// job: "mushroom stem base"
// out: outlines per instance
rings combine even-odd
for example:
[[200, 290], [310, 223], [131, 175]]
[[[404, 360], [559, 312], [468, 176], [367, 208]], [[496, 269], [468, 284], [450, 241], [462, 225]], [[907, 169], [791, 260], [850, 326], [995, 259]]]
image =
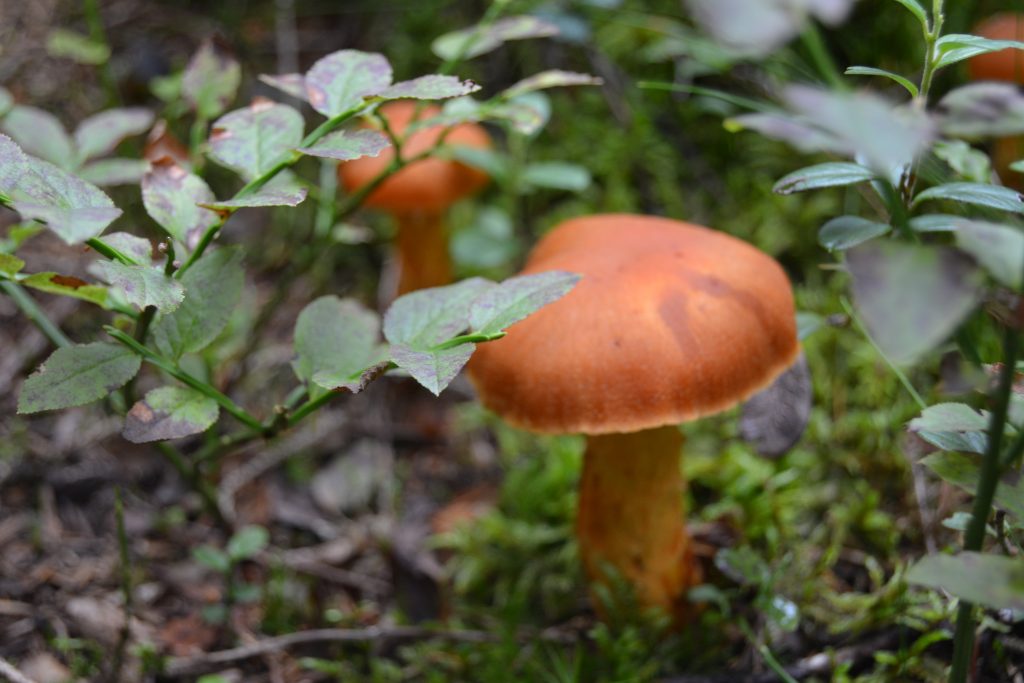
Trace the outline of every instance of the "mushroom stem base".
[[452, 270], [448, 248], [447, 230], [441, 213], [428, 211], [415, 211], [396, 215], [397, 227], [397, 246], [399, 271], [398, 296], [421, 289], [451, 284], [452, 279]]
[[[584, 570], [591, 581], [612, 589], [611, 595], [618, 602], [614, 587], [623, 583], [632, 588], [637, 604], [642, 607], [659, 607], [678, 620], [687, 613], [686, 590], [700, 581], [700, 571], [693, 558], [690, 539], [686, 531], [683, 501], [684, 481], [681, 470], [681, 451], [684, 439], [675, 425], [631, 433], [588, 436], [580, 487], [577, 531]], [[606, 614], [609, 606], [595, 600], [599, 612]]]

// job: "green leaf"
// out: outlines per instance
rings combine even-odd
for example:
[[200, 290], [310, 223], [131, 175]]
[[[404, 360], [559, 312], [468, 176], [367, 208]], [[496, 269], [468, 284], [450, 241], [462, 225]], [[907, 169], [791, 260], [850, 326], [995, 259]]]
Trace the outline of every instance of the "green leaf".
[[207, 39], [186, 66], [181, 83], [181, 94], [193, 109], [204, 119], [211, 119], [224, 111], [235, 98], [241, 79], [241, 70], [237, 61], [230, 55], [225, 47], [214, 41]]
[[163, 313], [168, 313], [178, 308], [184, 298], [184, 289], [180, 281], [166, 275], [163, 269], [145, 265], [127, 265], [114, 261], [97, 261], [96, 266], [110, 285], [122, 292], [126, 300], [140, 309], [153, 306]]
[[469, 312], [469, 325], [473, 332], [485, 334], [494, 334], [502, 331], [548, 304], [560, 299], [573, 289], [580, 279], [581, 275], [558, 271], [548, 271], [535, 274], [518, 276], [508, 279], [496, 286], [488, 288], [473, 300]]
[[962, 202], [1017, 213], [1024, 213], [1024, 196], [1013, 190], [1005, 187], [981, 183], [960, 182], [941, 185], [932, 187], [918, 194], [913, 201], [913, 207], [925, 201], [942, 199]]
[[856, 216], [846, 215], [829, 220], [821, 229], [818, 235], [819, 244], [829, 250], [845, 250], [880, 236], [888, 233], [892, 228], [888, 224], [870, 221]]
[[31, 106], [15, 105], [0, 121], [0, 130], [14, 139], [27, 154], [41, 158], [67, 170], [73, 169], [78, 162], [72, 140], [61, 122], [49, 112]]
[[77, 175], [82, 179], [101, 187], [119, 185], [138, 185], [150, 167], [149, 163], [144, 160], [114, 158], [112, 159], [102, 159], [88, 163], [77, 171]]
[[876, 176], [871, 170], [854, 163], [836, 162], [829, 162], [803, 168], [787, 175], [778, 181], [772, 191], [783, 195], [826, 187], [843, 186], [873, 180]]
[[343, 161], [347, 161], [369, 156], [376, 157], [382, 151], [390, 146], [390, 142], [386, 135], [372, 130], [361, 129], [359, 130], [345, 130], [337, 131], [326, 136], [310, 147], [299, 147], [297, 151], [309, 155]]
[[180, 307], [171, 314], [162, 316], [153, 328], [153, 337], [158, 349], [167, 356], [177, 360], [184, 353], [198, 352], [214, 341], [227, 324], [232, 312], [240, 299], [244, 280], [241, 249], [237, 247], [226, 247], [207, 253], [200, 259], [182, 276], [181, 281], [185, 288], [185, 297]]
[[308, 102], [308, 97], [306, 89], [305, 77], [302, 74], [293, 73], [279, 75], [261, 74], [258, 78], [260, 81], [299, 100]]
[[864, 66], [851, 66], [846, 69], [845, 75], [858, 75], [882, 77], [892, 80], [900, 85], [913, 97], [917, 97], [919, 93], [918, 87], [908, 79], [898, 74], [885, 70], [877, 68]]
[[114, 206], [109, 197], [96, 187], [45, 161], [28, 157], [28, 168], [21, 176], [11, 195], [13, 206], [24, 218], [42, 221], [69, 245], [83, 242], [102, 233], [122, 212]]
[[387, 347], [380, 342], [380, 320], [377, 314], [351, 299], [341, 299], [335, 296], [324, 296], [315, 300], [305, 307], [299, 316], [295, 327], [294, 342], [297, 358], [293, 364], [296, 375], [307, 384], [311, 382], [325, 389], [333, 390], [343, 388], [355, 393], [362, 390], [372, 375], [372, 368], [387, 360]]
[[293, 189], [277, 189], [265, 188], [256, 193], [223, 201], [218, 201], [200, 204], [201, 206], [218, 211], [257, 207], [282, 206], [294, 207], [304, 201], [309, 191], [302, 187]]
[[218, 404], [211, 398], [191, 388], [174, 386], [164, 386], [148, 392], [143, 400], [137, 402], [127, 414], [122, 434], [124, 438], [133, 443], [142, 443], [180, 438], [204, 432], [217, 421], [219, 413]]
[[999, 282], [1014, 289], [1020, 289], [1022, 285], [1022, 266], [1024, 266], [1024, 237], [1019, 228], [987, 222], [962, 219], [957, 222], [956, 243], [964, 251], [970, 254]]
[[464, 81], [455, 76], [441, 75], [426, 75], [411, 80], [394, 83], [376, 95], [384, 100], [403, 99], [438, 100], [464, 96], [480, 90], [480, 86], [468, 80]]
[[358, 107], [364, 102], [364, 98], [379, 94], [392, 84], [392, 67], [384, 55], [353, 50], [341, 50], [328, 55], [317, 61], [305, 75], [305, 86], [308, 100], [315, 110], [327, 117], [334, 117]]
[[935, 65], [935, 69], [941, 69], [956, 63], [979, 55], [1006, 49], [1024, 49], [1024, 42], [1005, 40], [994, 40], [968, 34], [947, 34], [938, 39], [936, 46], [939, 56]]
[[[920, 461], [942, 479], [961, 488], [974, 496], [981, 476], [979, 458], [953, 452], [932, 453]], [[1014, 517], [1017, 521], [1024, 521], [1024, 480], [1009, 472], [998, 484], [994, 500], [994, 504]]]
[[486, 26], [474, 26], [445, 34], [435, 39], [431, 45], [431, 49], [441, 60], [469, 59], [493, 51], [508, 41], [552, 36], [558, 34], [557, 26], [538, 17], [526, 15], [504, 17]]
[[963, 552], [957, 555], [931, 555], [922, 559], [907, 572], [906, 580], [910, 583], [945, 591], [967, 602], [998, 610], [1009, 609], [1024, 610], [1024, 562], [1017, 558], [971, 552]]
[[909, 219], [911, 230], [922, 233], [945, 232], [955, 232], [957, 223], [962, 220], [962, 217], [946, 214], [926, 214]]
[[254, 525], [248, 525], [236, 532], [229, 541], [227, 547], [227, 555], [236, 562], [253, 558], [266, 547], [269, 542], [269, 535], [265, 527]]
[[956, 431], [965, 432], [986, 430], [988, 421], [985, 415], [962, 403], [943, 403], [927, 407], [922, 412], [920, 416], [910, 421], [909, 426], [912, 431]]
[[302, 139], [304, 122], [300, 113], [292, 107], [257, 97], [249, 107], [233, 111], [218, 119], [214, 124], [209, 142], [209, 152], [211, 157], [221, 164], [238, 172], [247, 179], [252, 179], [268, 171], [291, 154], [293, 149], [299, 145]]
[[57, 28], [50, 32], [47, 38], [46, 47], [47, 53], [53, 57], [70, 59], [80, 64], [93, 66], [105, 64], [110, 59], [110, 48], [102, 42], [95, 41], [88, 37], [73, 31]]
[[402, 344], [393, 344], [390, 349], [391, 358], [395, 364], [404, 369], [423, 386], [436, 395], [449, 385], [469, 360], [475, 350], [475, 344], [468, 343], [450, 348], [437, 350], [418, 350]]
[[16, 274], [25, 266], [25, 262], [21, 259], [13, 255], [4, 253], [0, 253], [0, 274], [11, 276]]
[[801, 311], [796, 313], [797, 325], [797, 335], [799, 340], [803, 340], [808, 337], [819, 329], [825, 324], [825, 320], [819, 315], [809, 312]]
[[943, 341], [973, 308], [978, 297], [981, 280], [980, 274], [970, 257], [952, 248], [874, 241], [848, 250], [846, 263], [853, 280], [852, 287], [855, 299], [869, 331], [882, 351], [894, 362], [902, 364], [910, 363]]
[[38, 272], [18, 281], [21, 285], [52, 294], [81, 299], [103, 307], [107, 307], [107, 291], [106, 287], [90, 284], [76, 277], [66, 276], [53, 272]]
[[916, 0], [894, 0], [903, 6], [913, 14], [919, 21], [924, 29], [928, 30], [928, 20], [927, 13], [923, 6]]
[[147, 109], [137, 108], [120, 108], [107, 110], [87, 118], [81, 122], [75, 131], [74, 138], [80, 162], [112, 153], [120, 142], [128, 137], [145, 133], [152, 126], [154, 118], [153, 113]]
[[21, 149], [10, 137], [0, 134], [0, 195], [10, 197], [24, 174], [29, 171], [29, 162], [28, 158]]
[[124, 232], [115, 232], [104, 235], [104, 242], [120, 252], [129, 256], [139, 263], [144, 264], [151, 264], [153, 253], [152, 245], [148, 239], [143, 238]]
[[419, 290], [398, 298], [384, 315], [384, 336], [391, 344], [401, 344], [417, 350], [428, 350], [467, 330], [469, 326], [469, 310], [471, 302], [485, 292], [497, 286], [494, 282], [480, 278], [470, 278], [452, 285]]
[[187, 171], [167, 156], [151, 164], [151, 169], [142, 179], [142, 199], [147, 213], [176, 240], [190, 249], [195, 247], [204, 233], [222, 220], [216, 212], [198, 205], [217, 201], [212, 191], [203, 179]]
[[204, 545], [193, 549], [193, 558], [200, 564], [220, 573], [228, 573], [231, 569], [231, 561], [227, 554], [209, 545]]
[[482, 269], [495, 268], [511, 263], [523, 246], [507, 213], [498, 207], [487, 206], [480, 209], [470, 223], [461, 228], [451, 237], [451, 252], [455, 261], [460, 265], [472, 269]]
[[572, 192], [581, 192], [587, 189], [591, 184], [592, 179], [589, 170], [582, 166], [567, 162], [552, 161], [548, 162], [537, 162], [529, 164], [522, 170], [521, 181], [529, 188], [540, 188], [562, 190]]
[[503, 91], [499, 96], [505, 99], [513, 99], [531, 92], [559, 87], [576, 86], [599, 86], [603, 84], [603, 79], [588, 74], [554, 69], [543, 71], [521, 80]]
[[937, 109], [940, 115], [940, 127], [946, 135], [971, 139], [987, 137], [1002, 137], [1024, 133], [1024, 97], [1014, 83], [980, 82], [966, 85], [952, 90], [939, 101]]
[[991, 176], [991, 166], [988, 156], [980, 150], [974, 148], [962, 140], [953, 140], [949, 141], [938, 141], [933, 147], [933, 152], [937, 158], [943, 161], [961, 178], [966, 181], [980, 183], [987, 183]]
[[24, 414], [83, 405], [102, 398], [122, 386], [138, 373], [141, 363], [141, 358], [119, 344], [96, 342], [88, 344], [57, 349], [24, 383], [18, 401], [18, 412]]

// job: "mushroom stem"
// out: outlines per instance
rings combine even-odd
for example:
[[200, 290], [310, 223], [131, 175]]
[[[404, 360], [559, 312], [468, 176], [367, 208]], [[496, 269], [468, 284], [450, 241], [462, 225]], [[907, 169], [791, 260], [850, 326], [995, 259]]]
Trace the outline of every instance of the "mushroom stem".
[[452, 278], [452, 271], [448, 247], [447, 233], [442, 213], [422, 210], [396, 213], [398, 262], [399, 270], [398, 296], [421, 289], [451, 284]]
[[609, 567], [633, 587], [638, 604], [644, 607], [657, 606], [678, 619], [684, 615], [686, 590], [700, 581], [700, 570], [693, 560], [690, 539], [686, 532], [683, 504], [684, 479], [679, 465], [684, 438], [676, 426], [668, 426], [630, 433], [588, 436], [580, 487], [577, 532], [584, 569], [591, 581], [609, 586]]

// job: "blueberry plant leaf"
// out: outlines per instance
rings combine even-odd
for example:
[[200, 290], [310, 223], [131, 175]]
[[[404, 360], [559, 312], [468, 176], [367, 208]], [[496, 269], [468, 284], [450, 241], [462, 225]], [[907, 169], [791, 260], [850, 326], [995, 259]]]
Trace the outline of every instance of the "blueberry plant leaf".
[[483, 293], [497, 286], [494, 282], [480, 278], [470, 278], [452, 285], [419, 290], [398, 298], [384, 315], [384, 336], [390, 344], [401, 344], [416, 350], [428, 350], [467, 330], [469, 326], [470, 304]]
[[102, 398], [122, 386], [138, 373], [142, 359], [121, 345], [102, 342], [59, 348], [25, 381], [18, 399], [18, 412], [24, 414], [83, 405]]
[[78, 161], [73, 142], [62, 123], [53, 115], [46, 111], [35, 107], [20, 105], [15, 105], [0, 121], [0, 130], [14, 139], [27, 154], [40, 158], [68, 170], [73, 169]]
[[153, 112], [144, 108], [135, 107], [110, 109], [89, 117], [82, 121], [74, 132], [74, 139], [78, 154], [78, 161], [84, 161], [112, 153], [120, 142], [128, 137], [144, 133], [152, 126], [154, 119]]
[[941, 343], [973, 308], [977, 300], [981, 281], [980, 272], [970, 257], [955, 249], [874, 241], [848, 250], [846, 262], [851, 276], [854, 297], [868, 330], [882, 351], [897, 363], [909, 363]]
[[101, 260], [95, 264], [108, 283], [122, 293], [127, 301], [141, 309], [152, 306], [162, 313], [168, 313], [178, 308], [184, 298], [184, 288], [181, 282], [165, 274], [164, 269], [146, 265], [127, 265], [114, 261]]
[[308, 155], [333, 159], [341, 161], [347, 161], [369, 156], [376, 157], [382, 151], [390, 146], [387, 136], [377, 131], [362, 129], [358, 130], [341, 130], [329, 134], [309, 147], [299, 147], [297, 151]]
[[197, 114], [204, 119], [210, 119], [217, 116], [227, 109], [236, 96], [241, 80], [241, 69], [239, 64], [229, 53], [226, 48], [213, 40], [209, 39], [203, 42], [186, 67], [181, 82], [181, 94]]
[[4, 253], [0, 252], [0, 275], [9, 276], [7, 277], [17, 274], [25, 266], [25, 262], [21, 259], [11, 254]]
[[177, 310], [160, 318], [153, 328], [153, 338], [158, 349], [166, 356], [177, 360], [184, 353], [198, 352], [214, 341], [227, 324], [230, 316], [240, 299], [244, 280], [241, 248], [227, 247], [206, 253], [180, 278], [185, 290], [185, 297]]
[[965, 432], [986, 431], [988, 424], [988, 418], [982, 413], [963, 403], [942, 403], [925, 408], [919, 417], [912, 419], [908, 427], [913, 431], [954, 431]]
[[472, 301], [469, 313], [469, 323], [471, 331], [486, 334], [497, 334], [546, 305], [561, 298], [574, 288], [581, 277], [577, 274], [558, 271], [548, 271], [540, 273], [513, 277], [483, 292]]
[[506, 17], [486, 26], [474, 26], [448, 33], [436, 38], [431, 45], [431, 49], [441, 60], [470, 59], [488, 53], [498, 48], [507, 41], [554, 36], [558, 34], [558, 27], [552, 23], [535, 16], [520, 15]]
[[403, 344], [393, 344], [390, 350], [391, 358], [395, 364], [405, 370], [423, 386], [436, 395], [449, 385], [469, 360], [475, 350], [475, 344], [469, 343], [445, 349], [431, 350], [417, 350]]
[[966, 85], [952, 90], [941, 99], [937, 106], [941, 129], [946, 135], [970, 139], [989, 137], [1000, 137], [1024, 133], [1024, 96], [1012, 83], [980, 82]]
[[923, 558], [907, 572], [906, 579], [909, 583], [946, 591], [962, 600], [989, 608], [1000, 610], [1007, 609], [1024, 610], [1024, 565], [1019, 558], [974, 552], [963, 552], [956, 555], [935, 554]]
[[845, 250], [890, 232], [891, 228], [888, 224], [872, 221], [852, 215], [844, 215], [832, 219], [825, 223], [819, 232], [818, 237], [819, 244], [830, 251]]
[[948, 34], [940, 37], [936, 44], [936, 49], [939, 55], [935, 65], [935, 69], [940, 69], [970, 58], [987, 53], [1010, 49], [1024, 50], [1024, 42], [1008, 40], [995, 40], [968, 34]]
[[315, 300], [305, 307], [299, 316], [295, 327], [294, 342], [297, 357], [293, 364], [293, 369], [300, 380], [327, 390], [346, 389], [354, 393], [363, 389], [375, 367], [387, 360], [387, 347], [380, 341], [380, 319], [378, 315], [355, 301], [334, 296], [324, 296]]
[[290, 96], [303, 101], [308, 101], [305, 82], [305, 77], [301, 74], [294, 73], [290, 74], [282, 74], [278, 75], [262, 74], [258, 77], [260, 81]]
[[19, 284], [42, 292], [80, 299], [107, 308], [107, 288], [99, 285], [91, 284], [77, 277], [62, 275], [55, 272], [37, 272], [19, 280]]
[[1019, 228], [987, 222], [960, 219], [957, 224], [956, 241], [959, 248], [970, 254], [999, 282], [1016, 290], [1022, 287], [1022, 259], [1024, 259], [1024, 237]]
[[142, 178], [142, 197], [145, 208], [149, 215], [175, 239], [189, 248], [194, 248], [203, 234], [210, 228], [220, 222], [220, 217], [216, 212], [198, 205], [217, 201], [214, 194], [203, 179], [187, 171], [167, 156], [152, 164], [151, 170]]
[[100, 189], [43, 160], [28, 157], [28, 167], [11, 193], [12, 205], [24, 218], [42, 221], [62, 239], [69, 244], [81, 243], [100, 234], [122, 213]]
[[517, 82], [501, 93], [502, 98], [512, 99], [527, 93], [551, 88], [573, 86], [598, 86], [603, 84], [603, 80], [590, 74], [553, 69], [539, 72]]
[[393, 84], [381, 91], [376, 96], [386, 100], [399, 99], [405, 99], [438, 100], [461, 97], [480, 90], [480, 86], [469, 80], [462, 80], [454, 76], [432, 74]]
[[[920, 461], [942, 479], [974, 495], [981, 476], [978, 458], [955, 452], [932, 453]], [[1002, 478], [995, 493], [994, 504], [1011, 515], [1018, 521], [1024, 521], [1024, 481], [1011, 473]]]
[[262, 98], [256, 98], [250, 106], [226, 114], [214, 123], [209, 142], [209, 155], [219, 163], [238, 172], [247, 179], [252, 179], [266, 172], [291, 154], [293, 149], [299, 145], [302, 139], [304, 122], [300, 113], [292, 107]]
[[11, 197], [21, 178], [29, 170], [29, 162], [28, 158], [21, 149], [10, 137], [0, 134], [0, 197]]
[[77, 171], [77, 175], [83, 180], [101, 187], [120, 185], [134, 185], [139, 184], [149, 168], [149, 164], [143, 160], [119, 158], [97, 160], [87, 163]]
[[226, 200], [202, 203], [201, 206], [217, 211], [232, 210], [251, 207], [286, 206], [295, 207], [306, 199], [308, 192], [306, 188], [283, 189], [265, 188], [256, 193]]
[[180, 438], [204, 432], [217, 421], [220, 409], [213, 399], [191, 388], [175, 386], [165, 386], [150, 391], [130, 409], [126, 416], [122, 434], [129, 442], [142, 443]]
[[120, 252], [127, 255], [137, 262], [143, 264], [150, 264], [152, 261], [152, 245], [147, 239], [124, 232], [115, 232], [104, 235], [104, 242]]
[[829, 187], [844, 186], [872, 180], [876, 177], [871, 170], [858, 164], [845, 162], [828, 162], [800, 169], [783, 177], [774, 186], [773, 191], [782, 195]]
[[916, 196], [913, 202], [915, 206], [925, 201], [932, 200], [948, 200], [960, 202], [1016, 213], [1024, 213], [1024, 196], [1010, 188], [984, 183], [957, 182], [935, 186], [923, 191]]
[[366, 97], [379, 94], [392, 84], [392, 67], [384, 55], [353, 50], [341, 50], [328, 55], [317, 61], [306, 74], [305, 79], [307, 99], [315, 110], [327, 117], [333, 117], [359, 107]]

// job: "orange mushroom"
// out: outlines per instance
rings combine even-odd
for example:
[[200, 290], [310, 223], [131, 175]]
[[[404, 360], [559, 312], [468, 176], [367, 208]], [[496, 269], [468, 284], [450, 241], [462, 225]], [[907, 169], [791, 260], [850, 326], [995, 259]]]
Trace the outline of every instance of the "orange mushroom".
[[[365, 205], [391, 213], [396, 218], [399, 273], [398, 294], [451, 283], [452, 275], [444, 216], [450, 205], [482, 188], [488, 181], [487, 174], [454, 160], [432, 157], [413, 162], [387, 179], [368, 196]], [[440, 110], [435, 106], [419, 107], [415, 101], [401, 100], [383, 106], [377, 111], [386, 119], [391, 130], [402, 140], [402, 156], [407, 159], [422, 153], [435, 145], [446, 128], [439, 126], [422, 128], [404, 136], [419, 110], [417, 121], [437, 115]], [[345, 188], [352, 193], [368, 184], [391, 164], [395, 150], [389, 148], [376, 157], [366, 157], [339, 165], [339, 177]], [[444, 139], [445, 145], [490, 148], [490, 137], [480, 125], [466, 123], [454, 126]]]
[[[1006, 49], [976, 56], [968, 60], [968, 71], [972, 81], [1004, 81], [1024, 85], [1024, 51], [1013, 49]], [[1024, 188], [1021, 177], [1009, 168], [1012, 163], [1024, 157], [1024, 136], [1016, 135], [998, 138], [994, 142], [992, 154], [993, 166], [997, 174], [1003, 182], [1019, 190]], [[1000, 13], [990, 17], [974, 27], [973, 33], [988, 39], [1024, 41], [1024, 14], [1016, 13]]]
[[681, 464], [683, 437], [676, 425], [730, 408], [768, 385], [796, 360], [799, 352], [791, 287], [782, 269], [773, 259], [747, 244], [717, 231], [669, 219], [630, 215], [599, 215], [565, 221], [542, 239], [531, 254], [523, 273], [559, 270], [581, 273], [583, 278], [570, 293], [510, 328], [505, 339], [480, 346], [469, 364], [469, 375], [484, 404], [515, 426], [541, 433], [585, 433], [587, 444], [580, 486], [577, 532], [584, 569], [592, 581], [606, 582], [608, 565], [630, 582], [641, 605], [659, 607], [679, 618], [686, 613], [685, 591], [701, 579], [685, 526]]

